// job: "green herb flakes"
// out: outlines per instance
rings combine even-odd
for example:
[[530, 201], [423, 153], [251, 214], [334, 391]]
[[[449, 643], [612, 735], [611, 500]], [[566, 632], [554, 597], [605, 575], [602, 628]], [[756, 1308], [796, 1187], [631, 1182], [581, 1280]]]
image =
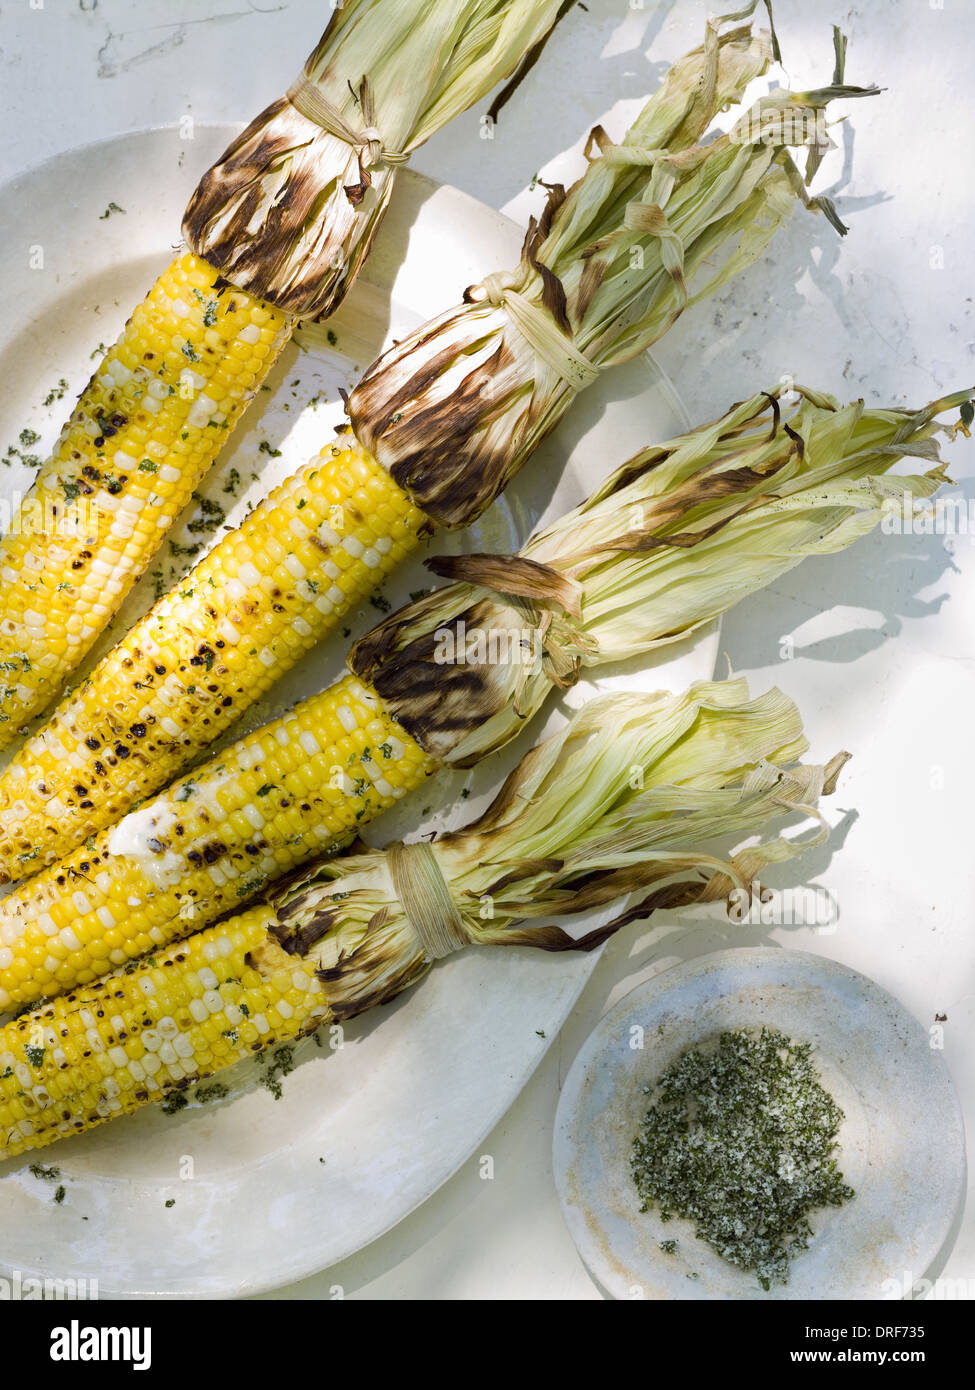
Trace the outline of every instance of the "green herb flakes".
[[821, 1084], [809, 1044], [796, 1043], [779, 1032], [763, 1027], [760, 1033], [744, 1030], [729, 1032], [684, 1052], [646, 1092], [653, 1099], [631, 1153], [631, 1172], [645, 1212], [656, 1205], [664, 1222], [678, 1215], [692, 1223], [696, 1233], [729, 1262], [755, 1273], [763, 1289], [788, 1281], [789, 1261], [808, 1247], [812, 1234], [807, 1215], [817, 1208], [840, 1206], [855, 1194], [843, 1181], [834, 1152], [843, 1113]]
[[293, 1070], [295, 1065], [293, 1048], [289, 1046], [283, 1046], [276, 1050], [262, 1079], [262, 1083], [272, 1094], [275, 1099], [280, 1099], [282, 1094], [281, 1080]]

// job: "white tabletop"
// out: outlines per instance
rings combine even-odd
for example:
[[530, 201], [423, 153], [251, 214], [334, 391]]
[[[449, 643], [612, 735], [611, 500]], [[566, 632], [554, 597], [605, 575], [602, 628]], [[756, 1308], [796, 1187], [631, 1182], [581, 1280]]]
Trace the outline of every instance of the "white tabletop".
[[[813, 851], [794, 872], [829, 895], [839, 916], [829, 934], [801, 928], [659, 922], [630, 928], [607, 949], [594, 978], [530, 1084], [480, 1150], [438, 1194], [389, 1234], [338, 1266], [273, 1297], [599, 1299], [562, 1223], [551, 1178], [551, 1134], [560, 1083], [578, 1048], [605, 1009], [642, 979], [688, 956], [728, 945], [768, 941], [829, 954], [878, 980], [928, 1025], [944, 1013], [944, 1051], [970, 1120], [975, 1114], [975, 876], [969, 792], [975, 749], [975, 523], [972, 536], [872, 536], [842, 556], [809, 562], [729, 614], [721, 647], [756, 691], [776, 682], [799, 703], [817, 760], [845, 747], [855, 755], [827, 812], [836, 829], [827, 849]], [[833, 62], [830, 20], [840, 19], [849, 37], [847, 79], [886, 87], [884, 96], [844, 107], [850, 114], [816, 186], [832, 193], [851, 233], [842, 243], [823, 218], [797, 214], [761, 264], [710, 302], [684, 316], [656, 352], [698, 422], [783, 376], [868, 404], [917, 404], [972, 382], [975, 370], [971, 261], [975, 232], [969, 177], [975, 118], [968, 93], [975, 62], [975, 0], [862, 0], [833, 7], [778, 0], [776, 21], [790, 78], [799, 89], [828, 83]], [[22, 0], [0, 16], [0, 70], [7, 137], [0, 159], [0, 178], [78, 143], [191, 115], [198, 121], [246, 120], [289, 83], [328, 17], [326, 0]], [[479, 111], [461, 117], [415, 156], [414, 166], [524, 220], [537, 203], [527, 186], [538, 171], [571, 176], [582, 139], [597, 120], [618, 136], [671, 60], [701, 40], [705, 9], [689, 0], [589, 0], [570, 14], [526, 84], [505, 109], [493, 142], [480, 139]], [[939, 1273], [975, 1289], [975, 1217], [971, 1206]], [[947, 449], [964, 504], [975, 500], [975, 441]], [[493, 1180], [480, 1178], [483, 1154], [493, 1156]]]

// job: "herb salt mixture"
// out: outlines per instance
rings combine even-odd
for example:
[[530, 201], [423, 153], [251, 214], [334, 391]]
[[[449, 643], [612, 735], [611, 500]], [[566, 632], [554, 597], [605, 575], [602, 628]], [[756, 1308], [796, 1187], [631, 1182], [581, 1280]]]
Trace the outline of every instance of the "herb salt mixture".
[[644, 1211], [656, 1205], [664, 1222], [677, 1215], [694, 1223], [696, 1234], [727, 1260], [755, 1273], [763, 1289], [788, 1281], [788, 1262], [807, 1247], [812, 1234], [807, 1215], [816, 1208], [841, 1205], [854, 1195], [840, 1173], [834, 1151], [843, 1112], [822, 1085], [811, 1057], [811, 1045], [798, 1043], [764, 1026], [760, 1033], [739, 1029], [684, 1052], [647, 1093], [654, 1099], [632, 1148], [631, 1169]]

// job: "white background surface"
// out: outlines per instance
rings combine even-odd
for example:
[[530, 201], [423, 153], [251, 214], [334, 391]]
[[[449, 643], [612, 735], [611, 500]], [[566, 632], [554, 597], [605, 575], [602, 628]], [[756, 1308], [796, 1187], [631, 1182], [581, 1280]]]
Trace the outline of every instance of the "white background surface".
[[[603, 1010], [641, 979], [685, 957], [725, 945], [769, 941], [831, 954], [874, 977], [927, 1024], [946, 1013], [945, 1052], [971, 1120], [975, 1112], [975, 936], [970, 794], [975, 745], [975, 537], [875, 535], [842, 556], [807, 564], [727, 617], [723, 649], [756, 690], [776, 682], [800, 703], [817, 760], [844, 746], [855, 754], [828, 815], [837, 828], [829, 847], [800, 861], [803, 880], [829, 891], [840, 916], [834, 933], [671, 920], [631, 929], [609, 948], [580, 1004], [533, 1080], [481, 1151], [493, 1158], [494, 1179], [482, 1180], [478, 1154], [435, 1197], [388, 1235], [347, 1262], [281, 1294], [300, 1297], [599, 1298], [562, 1224], [550, 1176], [551, 1131], [561, 1075]], [[854, 105], [816, 188], [831, 190], [851, 233], [842, 244], [823, 220], [797, 215], [760, 265], [712, 302], [685, 316], [656, 351], [697, 422], [786, 373], [821, 389], [872, 403], [918, 405], [975, 378], [971, 248], [975, 241], [970, 172], [975, 116], [968, 92], [975, 63], [974, 0], [866, 0], [808, 5], [778, 0], [776, 20], [790, 78], [797, 88], [824, 85], [832, 72], [831, 22], [849, 34], [848, 81], [884, 85], [886, 95]], [[3, 178], [59, 150], [123, 130], [175, 122], [188, 113], [200, 121], [247, 119], [289, 84], [328, 16], [325, 0], [254, 4], [238, 0], [46, 0], [40, 10], [20, 0], [0, 12], [0, 73], [6, 140], [0, 159]], [[576, 151], [595, 120], [619, 136], [670, 60], [700, 41], [705, 10], [689, 0], [631, 8], [627, 0], [587, 0], [589, 10], [570, 13], [530, 79], [505, 110], [494, 141], [480, 140], [478, 112], [463, 116], [416, 155], [414, 166], [524, 220], [536, 204], [526, 185], [558, 153]], [[941, 1273], [975, 1282], [975, 1217], [969, 1213]], [[963, 498], [975, 500], [975, 443], [961, 441], [948, 451]], [[552, 167], [564, 178], [578, 166], [563, 157]], [[606, 469], [621, 462], [606, 439]]]

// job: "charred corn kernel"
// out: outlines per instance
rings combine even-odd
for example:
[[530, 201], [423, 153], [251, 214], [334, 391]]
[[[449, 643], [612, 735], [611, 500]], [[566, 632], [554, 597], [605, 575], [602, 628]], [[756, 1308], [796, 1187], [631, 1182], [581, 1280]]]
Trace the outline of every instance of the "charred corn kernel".
[[311, 971], [303, 971], [267, 934], [276, 919], [266, 908], [258, 908], [197, 934], [97, 983], [51, 1001], [0, 1029], [0, 1158], [6, 1158], [83, 1131], [206, 1078], [215, 1071], [268, 1046], [295, 1039], [327, 1019], [329, 1010], [323, 987]]
[[352, 838], [360, 826], [394, 804], [435, 769], [433, 761], [383, 707], [376, 693], [350, 674], [324, 692], [298, 705], [287, 716], [262, 727], [50, 868], [45, 869], [0, 901], [0, 1010], [70, 990], [210, 922], [297, 865]]
[[10, 742], [26, 719], [43, 709], [107, 624], [214, 458], [290, 334], [291, 320], [275, 307], [230, 287], [218, 288], [218, 272], [189, 252], [176, 260], [158, 279], [96, 371], [0, 545], [0, 747]]
[[57, 709], [43, 729], [22, 748], [0, 779], [0, 881], [15, 880], [53, 862], [171, 780], [335, 625], [343, 615], [375, 589], [417, 542], [425, 517], [367, 452], [353, 444], [328, 444], [317, 459], [285, 482], [234, 531], [228, 534], [171, 593], [167, 594]]

